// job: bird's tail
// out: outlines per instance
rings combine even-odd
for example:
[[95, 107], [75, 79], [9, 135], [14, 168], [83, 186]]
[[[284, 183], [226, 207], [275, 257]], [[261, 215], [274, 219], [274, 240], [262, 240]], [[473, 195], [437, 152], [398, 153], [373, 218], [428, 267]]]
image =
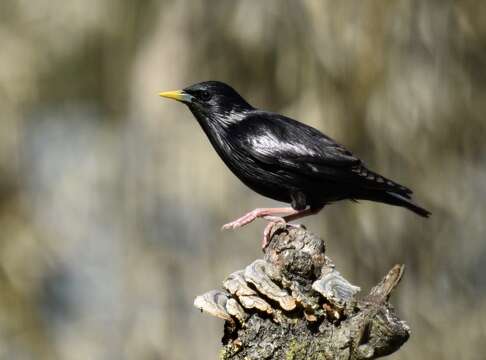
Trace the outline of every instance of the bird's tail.
[[386, 197], [382, 201], [391, 205], [394, 205], [404, 207], [423, 217], [428, 218], [432, 213], [421, 207], [413, 202], [409, 196], [403, 195], [388, 191], [386, 193]]

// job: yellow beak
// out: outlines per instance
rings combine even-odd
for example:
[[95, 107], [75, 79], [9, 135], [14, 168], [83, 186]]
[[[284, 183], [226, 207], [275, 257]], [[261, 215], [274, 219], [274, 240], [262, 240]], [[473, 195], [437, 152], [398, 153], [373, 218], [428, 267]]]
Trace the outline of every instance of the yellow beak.
[[192, 98], [192, 96], [191, 95], [186, 93], [182, 90], [174, 90], [176, 91], [172, 91], [162, 92], [158, 94], [162, 97], [163, 97], [183, 102], [191, 102]]

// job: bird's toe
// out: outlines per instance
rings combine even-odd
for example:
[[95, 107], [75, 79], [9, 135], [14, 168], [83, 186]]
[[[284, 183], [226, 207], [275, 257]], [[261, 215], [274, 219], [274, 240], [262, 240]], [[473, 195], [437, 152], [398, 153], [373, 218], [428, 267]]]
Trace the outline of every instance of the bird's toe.
[[[277, 219], [277, 221], [270, 221], [266, 226], [263, 233], [262, 246], [263, 251], [268, 245], [270, 241], [272, 233], [273, 228], [278, 224], [282, 222]], [[283, 221], [284, 224], [286, 222], [284, 221]], [[283, 220], [284, 219], [280, 218], [281, 219]]]
[[230, 230], [235, 229], [239, 227], [239, 224], [234, 222], [229, 222], [231, 223], [224, 224], [221, 228], [221, 230]]
[[286, 222], [285, 218], [278, 216], [264, 216], [264, 219], [270, 222], [271, 223], [275, 223], [273, 224], [280, 223], [285, 224]]

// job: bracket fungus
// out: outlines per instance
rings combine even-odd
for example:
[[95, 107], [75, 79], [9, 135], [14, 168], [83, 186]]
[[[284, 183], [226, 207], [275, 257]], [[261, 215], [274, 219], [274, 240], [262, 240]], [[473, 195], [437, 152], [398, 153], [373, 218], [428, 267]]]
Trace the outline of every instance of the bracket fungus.
[[266, 313], [271, 314], [273, 311], [271, 306], [262, 298], [258, 295], [256, 291], [251, 289], [247, 283], [244, 277], [244, 271], [240, 270], [229, 275], [227, 279], [223, 283], [223, 287], [236, 297], [244, 308], [249, 310], [254, 308]]
[[223, 290], [212, 290], [196, 298], [194, 305], [203, 311], [226, 321], [221, 359], [372, 359], [393, 353], [409, 338], [410, 330], [406, 323], [400, 320], [388, 300], [393, 289], [398, 285], [403, 273], [403, 266], [396, 265], [368, 295], [359, 297], [360, 288], [352, 284], [339, 273], [332, 262], [325, 254], [325, 241], [304, 229], [279, 224], [274, 228], [269, 246], [265, 250], [264, 259], [257, 259], [244, 269], [233, 272], [223, 282]]

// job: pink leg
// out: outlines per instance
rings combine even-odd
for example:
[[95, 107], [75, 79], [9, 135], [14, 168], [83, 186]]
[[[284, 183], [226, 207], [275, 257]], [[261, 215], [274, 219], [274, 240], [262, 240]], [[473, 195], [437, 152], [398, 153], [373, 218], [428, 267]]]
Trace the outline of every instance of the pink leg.
[[299, 212], [290, 207], [286, 207], [284, 208], [262, 208], [256, 209], [233, 221], [222, 226], [223, 230], [231, 229], [235, 229], [246, 225], [258, 218], [270, 216], [282, 215], [290, 216]]
[[297, 212], [293, 214], [290, 214], [284, 217], [284, 220], [287, 222], [293, 221], [304, 217], [307, 216], [316, 214], [322, 210], [323, 209], [323, 205], [322, 207], [316, 208], [310, 208]]

